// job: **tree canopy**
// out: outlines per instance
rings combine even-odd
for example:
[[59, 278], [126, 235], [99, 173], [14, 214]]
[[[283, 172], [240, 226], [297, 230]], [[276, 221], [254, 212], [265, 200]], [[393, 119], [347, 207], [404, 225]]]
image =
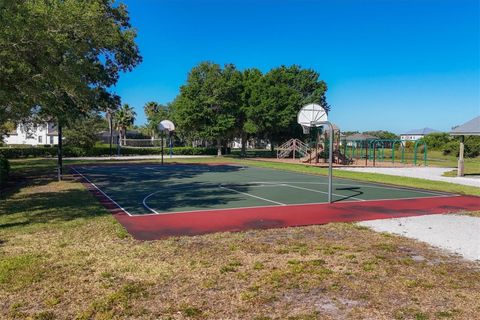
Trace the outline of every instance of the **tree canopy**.
[[325, 82], [319, 79], [319, 75], [316, 71], [309, 69], [303, 69], [299, 66], [283, 66], [275, 68], [264, 74], [258, 69], [247, 69], [241, 73], [231, 63], [222, 67], [216, 63], [204, 62], [190, 70], [186, 84], [180, 88], [180, 93], [172, 104], [171, 113], [181, 134], [192, 139], [197, 138], [211, 140], [216, 140], [218, 148], [223, 140], [241, 136], [243, 142], [250, 136], [271, 140], [272, 145], [279, 142], [283, 139], [301, 135], [301, 130], [296, 121], [296, 115], [303, 105], [313, 102], [317, 103], [329, 110], [325, 95], [327, 88]]
[[236, 122], [237, 114], [240, 104], [240, 96], [242, 89], [242, 74], [232, 65], [227, 65], [223, 68], [217, 64], [209, 62], [203, 62], [192, 69], [188, 75], [187, 82], [180, 89], [180, 94], [174, 102], [172, 107], [176, 125], [180, 130], [191, 132], [192, 137], [215, 140], [220, 153], [221, 143], [222, 139], [228, 136], [232, 136]]
[[147, 118], [147, 122], [146, 126], [150, 134], [150, 135], [154, 136], [158, 130], [158, 126], [162, 120], [169, 119], [170, 115], [169, 105], [163, 105], [159, 103], [154, 101], [150, 101], [145, 104], [144, 109], [145, 114]]
[[0, 119], [18, 121], [35, 114], [42, 118], [58, 118], [66, 122], [90, 111], [99, 110], [106, 104], [115, 105], [118, 97], [108, 92], [108, 88], [116, 83], [120, 72], [129, 71], [142, 60], [134, 40], [136, 34], [130, 23], [126, 8], [123, 4], [115, 5], [111, 0], [92, 0], [88, 1], [66, 0], [8, 0], [0, 3], [0, 62]]

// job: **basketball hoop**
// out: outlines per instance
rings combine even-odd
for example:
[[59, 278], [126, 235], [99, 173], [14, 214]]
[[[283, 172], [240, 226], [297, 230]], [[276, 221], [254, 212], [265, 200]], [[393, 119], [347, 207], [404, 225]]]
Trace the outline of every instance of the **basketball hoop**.
[[172, 121], [168, 120], [163, 120], [159, 123], [158, 127], [159, 131], [162, 131], [171, 132], [175, 130], [175, 127]]
[[310, 128], [309, 126], [301, 125], [302, 126], [303, 134], [307, 135], [308, 134], [310, 133]]
[[[317, 104], [312, 103], [302, 107], [297, 116], [297, 122], [303, 127], [318, 127], [323, 125], [323, 123], [328, 121], [327, 111], [321, 106]], [[305, 134], [306, 130], [304, 129]]]
[[158, 125], [158, 129], [161, 133], [161, 162], [163, 166], [164, 160], [164, 146], [163, 142], [164, 134], [162, 133], [168, 133], [169, 135], [170, 156], [170, 158], [172, 158], [173, 150], [173, 142], [172, 137], [173, 133], [175, 130], [175, 126], [172, 121], [168, 120], [162, 120]]

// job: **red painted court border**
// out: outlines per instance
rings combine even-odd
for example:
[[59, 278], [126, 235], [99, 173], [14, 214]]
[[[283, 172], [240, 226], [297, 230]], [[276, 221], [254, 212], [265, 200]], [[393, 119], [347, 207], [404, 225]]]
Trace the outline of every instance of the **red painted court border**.
[[310, 204], [232, 209], [192, 212], [181, 212], [172, 214], [146, 215], [131, 216], [111, 199], [99, 190], [82, 176], [77, 174], [83, 184], [100, 202], [128, 231], [136, 240], [155, 240], [175, 236], [190, 236], [217, 232], [234, 231], [314, 225], [335, 222], [350, 222], [424, 215], [461, 212], [466, 211], [480, 211], [480, 197], [470, 196], [447, 196], [420, 198], [416, 199], [378, 200], [324, 204]]

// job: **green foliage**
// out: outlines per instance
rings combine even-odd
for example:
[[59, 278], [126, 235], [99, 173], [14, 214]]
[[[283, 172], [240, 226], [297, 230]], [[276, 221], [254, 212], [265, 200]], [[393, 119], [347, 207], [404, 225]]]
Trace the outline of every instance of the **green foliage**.
[[447, 133], [431, 133], [422, 138], [423, 141], [425, 141], [430, 151], [431, 150], [441, 150], [445, 145], [451, 141], [451, 136]]
[[388, 131], [382, 130], [379, 130], [375, 131], [367, 131], [362, 133], [364, 134], [371, 135], [379, 138], [380, 139], [399, 139], [399, 136], [394, 133]]
[[119, 98], [106, 90], [116, 83], [121, 72], [129, 71], [142, 61], [134, 41], [136, 34], [130, 24], [125, 5], [103, 0], [80, 1], [74, 0], [52, 0], [50, 1], [8, 1], [0, 3], [0, 24], [5, 27], [0, 28], [0, 114], [1, 122], [23, 120], [34, 114], [42, 118], [57, 118], [66, 123], [82, 114], [86, 114], [90, 111], [105, 110], [106, 106], [114, 106]]
[[98, 134], [103, 128], [104, 130], [106, 124], [104, 119], [97, 114], [93, 114], [84, 118], [80, 118], [75, 121], [71, 122], [64, 132], [64, 136], [66, 140], [64, 145], [86, 149], [90, 149], [94, 146], [98, 139]]
[[[469, 136], [465, 137], [464, 144], [464, 156], [467, 158], [474, 158], [480, 155], [480, 136]], [[442, 147], [443, 153], [445, 155], [453, 155], [458, 157], [459, 155], [460, 143], [459, 138], [455, 138], [447, 143]]]
[[6, 182], [7, 181], [10, 170], [10, 165], [8, 160], [0, 153], [0, 186], [4, 185]]
[[325, 94], [327, 90], [327, 86], [325, 82], [319, 79], [319, 75], [316, 71], [309, 69], [303, 69], [296, 65], [288, 67], [284, 66], [270, 70], [263, 78], [264, 86], [261, 96], [261, 102], [255, 109], [254, 114], [251, 118], [251, 122], [256, 124], [259, 135], [268, 139], [274, 144], [284, 140], [287, 138], [303, 136], [301, 130], [296, 121], [296, 117], [298, 112], [303, 105], [314, 102], [323, 106], [327, 111], [331, 107], [327, 104]]
[[[221, 140], [240, 136], [244, 142], [248, 137], [265, 138], [274, 143], [293, 136], [302, 136], [301, 130], [296, 121], [296, 116], [300, 108], [307, 103], [316, 102], [329, 109], [325, 95], [327, 88], [326, 83], [320, 80], [317, 72], [294, 65], [289, 67], [283, 66], [270, 70], [265, 76], [257, 69], [248, 69], [241, 73], [232, 65], [227, 65], [223, 68], [214, 63], [204, 62], [193, 68], [189, 74], [186, 84], [181, 87], [181, 93], [175, 100], [170, 110], [178, 129], [179, 135], [189, 140], [198, 139], [204, 139], [208, 141], [216, 141], [219, 149]], [[241, 154], [245, 154], [244, 147]]]
[[[12, 148], [8, 148], [0, 148], [0, 156], [2, 155], [6, 158], [10, 159], [34, 157], [55, 157], [58, 149], [49, 147], [32, 147]], [[95, 147], [88, 149], [66, 146], [63, 150], [64, 156], [69, 157], [100, 156], [110, 156], [110, 150], [108, 146], [102, 147], [95, 146]], [[178, 155], [212, 155], [216, 154], [216, 148], [184, 147], [173, 147], [173, 154]], [[121, 150], [121, 155], [161, 155], [161, 148], [152, 147], [146, 148], [131, 148], [123, 147]], [[168, 154], [168, 149], [164, 149], [164, 154]]]
[[443, 154], [446, 155], [453, 155], [458, 156], [459, 150], [459, 142], [455, 141], [449, 141], [448, 143], [444, 144], [442, 148], [443, 150]]
[[471, 158], [477, 157], [480, 156], [480, 136], [470, 136], [465, 138], [465, 156]]
[[133, 125], [135, 118], [136, 114], [133, 108], [128, 105], [129, 104], [125, 104], [117, 110], [115, 112], [113, 116], [114, 122], [115, 125], [120, 134], [120, 141], [122, 141], [122, 139], [126, 139], [126, 132], [128, 127], [132, 125]]
[[240, 97], [242, 86], [242, 74], [232, 65], [225, 65], [223, 69], [220, 65], [209, 62], [203, 62], [192, 69], [188, 75], [187, 83], [180, 88], [180, 94], [174, 102], [172, 106], [174, 113], [174, 121], [181, 131], [192, 138], [201, 138], [217, 141], [217, 148], [220, 150], [222, 139], [230, 137], [235, 127], [237, 113], [239, 109]]
[[162, 120], [169, 119], [170, 117], [170, 111], [168, 105], [163, 105], [153, 101], [152, 101], [145, 104], [144, 109], [145, 114], [148, 122], [146, 126], [148, 132], [150, 136], [154, 136], [158, 131], [158, 126]]

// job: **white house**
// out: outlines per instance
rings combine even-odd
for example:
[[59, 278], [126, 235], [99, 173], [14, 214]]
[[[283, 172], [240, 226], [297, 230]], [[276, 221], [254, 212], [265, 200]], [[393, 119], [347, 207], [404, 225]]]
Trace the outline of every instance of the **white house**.
[[7, 134], [9, 135], [3, 139], [6, 145], [30, 145], [34, 146], [39, 145], [53, 145], [58, 144], [58, 134], [56, 126], [54, 123], [49, 122], [44, 124], [35, 126], [28, 127], [21, 124], [17, 126], [16, 130]]
[[400, 138], [401, 140], [410, 141], [416, 141], [420, 139], [429, 134], [434, 133], [440, 132], [440, 131], [429, 128], [423, 128], [421, 129], [417, 129], [411, 130], [405, 133], [400, 134]]

